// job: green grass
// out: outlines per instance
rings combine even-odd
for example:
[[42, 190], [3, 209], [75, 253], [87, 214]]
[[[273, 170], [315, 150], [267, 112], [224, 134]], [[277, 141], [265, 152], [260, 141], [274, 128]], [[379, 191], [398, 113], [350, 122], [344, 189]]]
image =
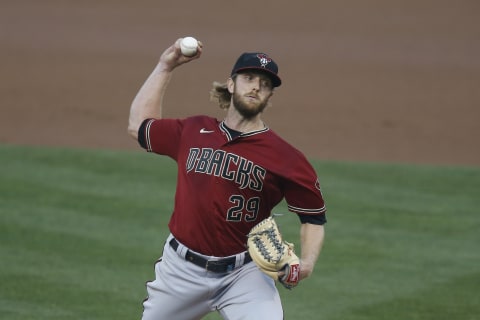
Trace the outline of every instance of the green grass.
[[[145, 292], [144, 282], [153, 278], [153, 262], [160, 255], [164, 240], [168, 233], [166, 225], [172, 208], [175, 186], [175, 164], [172, 160], [140, 152], [129, 152], [27, 147], [0, 145], [0, 319], [140, 319]], [[328, 208], [327, 236], [324, 248], [313, 276], [291, 291], [280, 288], [287, 319], [399, 319], [477, 319], [480, 312], [480, 254], [478, 248], [480, 241], [480, 168], [417, 166], [390, 164], [313, 162], [320, 176]], [[298, 219], [291, 213], [278, 218], [284, 237], [295, 242], [298, 248]], [[221, 319], [218, 315], [212, 314], [205, 319]], [[283, 203], [276, 212], [287, 212]]]

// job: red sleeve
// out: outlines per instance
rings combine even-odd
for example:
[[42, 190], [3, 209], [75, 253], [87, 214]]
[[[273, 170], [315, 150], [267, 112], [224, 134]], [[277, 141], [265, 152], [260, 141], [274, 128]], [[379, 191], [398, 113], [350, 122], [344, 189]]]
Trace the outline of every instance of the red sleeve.
[[285, 197], [289, 210], [300, 215], [324, 215], [326, 211], [324, 200], [320, 188], [319, 180], [315, 171], [305, 158], [305, 161], [297, 161], [295, 165], [291, 168], [289, 176], [284, 183], [285, 191]]
[[146, 119], [139, 129], [139, 144], [149, 152], [153, 152], [158, 154], [165, 155], [177, 160], [180, 142], [183, 126], [183, 121], [179, 119]]

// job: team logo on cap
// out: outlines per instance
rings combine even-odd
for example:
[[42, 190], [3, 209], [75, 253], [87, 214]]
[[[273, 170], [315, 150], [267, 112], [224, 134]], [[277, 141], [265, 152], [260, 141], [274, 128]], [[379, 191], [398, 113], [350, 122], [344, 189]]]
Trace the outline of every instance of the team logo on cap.
[[271, 62], [273, 60], [265, 54], [257, 54], [257, 58], [259, 59], [261, 66], [261, 67], [265, 68], [267, 64]]

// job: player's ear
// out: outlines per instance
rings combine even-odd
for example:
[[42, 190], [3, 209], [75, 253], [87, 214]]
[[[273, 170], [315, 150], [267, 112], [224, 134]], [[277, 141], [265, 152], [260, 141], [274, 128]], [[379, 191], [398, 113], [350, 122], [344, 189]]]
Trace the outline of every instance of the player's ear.
[[234, 80], [232, 78], [228, 78], [227, 83], [227, 88], [231, 95], [232, 93], [233, 95], [235, 85]]

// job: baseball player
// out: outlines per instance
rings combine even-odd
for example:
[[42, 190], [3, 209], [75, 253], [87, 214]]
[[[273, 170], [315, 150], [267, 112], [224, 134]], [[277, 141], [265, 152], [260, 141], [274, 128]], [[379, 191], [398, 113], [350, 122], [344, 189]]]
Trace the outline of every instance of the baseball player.
[[190, 57], [182, 55], [180, 47], [181, 37], [161, 55], [158, 63], [137, 94], [131, 106], [128, 131], [145, 150], [174, 159], [179, 167], [174, 209], [168, 225], [170, 232], [164, 246], [162, 257], [155, 263], [155, 280], [147, 283], [148, 298], [144, 302], [143, 320], [173, 319], [199, 319], [211, 312], [218, 311], [224, 319], [283, 319], [283, 309], [274, 280], [261, 272], [246, 250], [246, 236], [254, 225], [271, 215], [273, 209], [282, 199], [286, 199], [288, 209], [299, 216], [301, 244], [299, 281], [311, 275], [321, 249], [324, 237], [325, 207], [316, 173], [303, 154], [283, 140], [262, 121], [262, 113], [274, 91], [282, 83], [278, 73], [278, 65], [265, 53], [244, 53], [237, 60], [226, 83], [215, 83], [210, 96], [225, 110], [225, 118], [221, 120], [202, 115], [179, 119], [162, 119], [162, 101], [174, 69], [201, 57], [203, 44], [199, 41], [197, 53]]

